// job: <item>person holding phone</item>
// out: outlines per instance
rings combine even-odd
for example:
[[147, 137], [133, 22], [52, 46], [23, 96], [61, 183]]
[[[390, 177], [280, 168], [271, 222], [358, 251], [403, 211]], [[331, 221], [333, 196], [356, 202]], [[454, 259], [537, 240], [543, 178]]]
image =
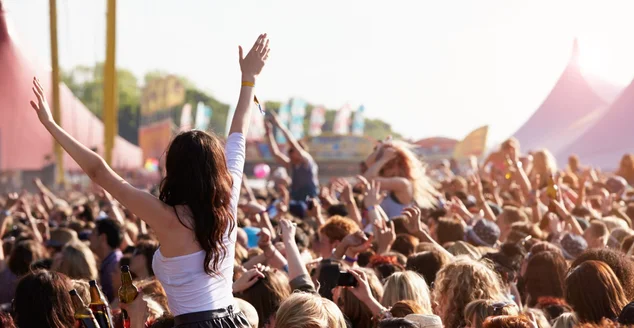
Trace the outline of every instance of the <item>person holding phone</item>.
[[248, 321], [235, 305], [232, 293], [233, 261], [235, 252], [237, 207], [245, 159], [245, 136], [248, 131], [256, 81], [269, 56], [269, 41], [266, 34], [261, 34], [247, 55], [239, 46], [239, 59], [242, 81], [239, 98], [225, 147], [220, 139], [205, 132], [194, 130], [181, 133], [174, 138], [166, 152], [165, 175], [161, 184], [159, 198], [133, 187], [110, 168], [103, 158], [76, 140], [54, 121], [39, 80], [33, 79], [33, 91], [37, 100], [30, 103], [43, 126], [78, 164], [87, 175], [133, 213], [153, 227], [161, 246], [154, 255], [153, 268], [156, 276], [165, 289], [171, 311], [175, 317], [176, 327], [248, 327]]
[[[297, 217], [302, 218], [306, 215], [307, 207], [306, 198], [313, 198], [318, 196], [318, 165], [308, 151], [306, 146], [300, 141], [296, 139], [288, 129], [280, 121], [277, 115], [270, 111], [269, 121], [266, 124], [266, 136], [272, 153], [277, 162], [287, 168], [291, 173], [291, 183], [290, 194], [291, 200], [289, 206], [290, 213]], [[280, 151], [273, 132], [273, 125], [282, 133], [288, 142], [288, 153], [284, 154]]]

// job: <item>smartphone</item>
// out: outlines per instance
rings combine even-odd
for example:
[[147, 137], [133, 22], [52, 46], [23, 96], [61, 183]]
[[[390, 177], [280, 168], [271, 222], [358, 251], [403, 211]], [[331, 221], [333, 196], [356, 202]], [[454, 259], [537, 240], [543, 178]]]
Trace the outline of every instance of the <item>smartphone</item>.
[[340, 271], [337, 283], [337, 286], [350, 287], [356, 287], [358, 286], [358, 282], [354, 276], [350, 273], [346, 271]]
[[305, 202], [307, 207], [307, 210], [313, 210], [314, 206], [312, 199], [313, 198], [307, 197]]

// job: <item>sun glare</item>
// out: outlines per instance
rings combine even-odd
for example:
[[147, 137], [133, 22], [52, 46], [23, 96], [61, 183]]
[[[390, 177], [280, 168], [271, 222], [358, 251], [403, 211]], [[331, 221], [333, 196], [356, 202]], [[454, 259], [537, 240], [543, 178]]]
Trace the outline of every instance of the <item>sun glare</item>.
[[634, 72], [631, 71], [631, 63], [624, 61], [621, 54], [613, 47], [604, 46], [601, 42], [591, 42], [593, 41], [584, 42], [581, 39], [580, 44], [579, 64], [583, 73], [599, 77], [608, 82], [618, 85], [625, 85], [631, 82]]

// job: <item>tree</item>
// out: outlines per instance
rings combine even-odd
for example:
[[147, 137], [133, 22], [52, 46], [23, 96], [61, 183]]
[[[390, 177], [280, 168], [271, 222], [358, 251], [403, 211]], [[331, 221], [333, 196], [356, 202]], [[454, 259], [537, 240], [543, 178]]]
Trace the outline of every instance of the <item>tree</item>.
[[[68, 71], [62, 71], [61, 76], [62, 80], [68, 87], [72, 91], [75, 96], [79, 98], [86, 107], [100, 119], [103, 117], [103, 73], [104, 63], [97, 63], [93, 66], [78, 66]], [[133, 143], [138, 143], [138, 137], [137, 133], [139, 121], [140, 97], [141, 92], [136, 78], [133, 73], [125, 69], [117, 69], [117, 78], [119, 118], [119, 134], [127, 140]]]

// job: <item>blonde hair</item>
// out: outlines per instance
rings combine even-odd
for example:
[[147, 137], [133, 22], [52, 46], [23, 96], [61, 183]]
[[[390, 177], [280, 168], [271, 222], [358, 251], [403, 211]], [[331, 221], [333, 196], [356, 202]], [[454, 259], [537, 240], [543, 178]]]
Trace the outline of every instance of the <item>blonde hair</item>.
[[438, 193], [430, 177], [427, 176], [426, 171], [426, 165], [416, 157], [407, 143], [399, 141], [394, 141], [386, 147], [391, 147], [395, 149], [397, 153], [397, 157], [388, 163], [386, 167], [397, 165], [403, 169], [404, 177], [412, 183], [412, 192], [413, 198], [417, 205], [422, 208], [434, 208], [436, 205], [436, 197]]
[[557, 165], [554, 157], [550, 151], [546, 149], [542, 149], [537, 151], [533, 154], [533, 162], [532, 169], [530, 173], [531, 178], [535, 178], [536, 173], [540, 175], [540, 187], [545, 186], [549, 175], [554, 175], [557, 171]]
[[90, 292], [89, 288], [90, 288], [89, 284], [87, 281], [78, 279], [72, 279], [71, 282], [73, 286], [73, 289], [75, 289], [81, 298], [86, 304], [90, 303], [91, 299]]
[[466, 257], [458, 257], [455, 261], [446, 265], [438, 272], [433, 293], [433, 299], [438, 305], [437, 312], [446, 327], [455, 327], [464, 326], [465, 323], [463, 314], [467, 304], [475, 300], [482, 299], [492, 299], [502, 301], [507, 301], [508, 299], [505, 295], [500, 278], [491, 268], [483, 263], [476, 261]]
[[487, 317], [503, 315], [519, 315], [519, 310], [516, 304], [512, 302], [502, 302], [495, 300], [476, 300], [469, 303], [466, 307], [464, 313], [464, 321], [470, 324], [468, 325], [473, 328], [481, 328], [484, 321]]
[[90, 248], [81, 242], [72, 242], [64, 247], [61, 252], [61, 260], [57, 266], [51, 269], [64, 274], [73, 279], [96, 280], [98, 275], [96, 260]]
[[277, 311], [275, 323], [275, 328], [347, 328], [344, 316], [340, 309], [331, 301], [314, 294], [300, 292], [293, 294], [282, 303]]
[[390, 307], [399, 301], [406, 300], [410, 300], [414, 301], [422, 307], [423, 311], [421, 314], [433, 314], [432, 312], [429, 288], [423, 277], [417, 273], [412, 271], [406, 271], [402, 272], [397, 272], [391, 275], [386, 281], [384, 285], [384, 293], [380, 303], [386, 307]]

